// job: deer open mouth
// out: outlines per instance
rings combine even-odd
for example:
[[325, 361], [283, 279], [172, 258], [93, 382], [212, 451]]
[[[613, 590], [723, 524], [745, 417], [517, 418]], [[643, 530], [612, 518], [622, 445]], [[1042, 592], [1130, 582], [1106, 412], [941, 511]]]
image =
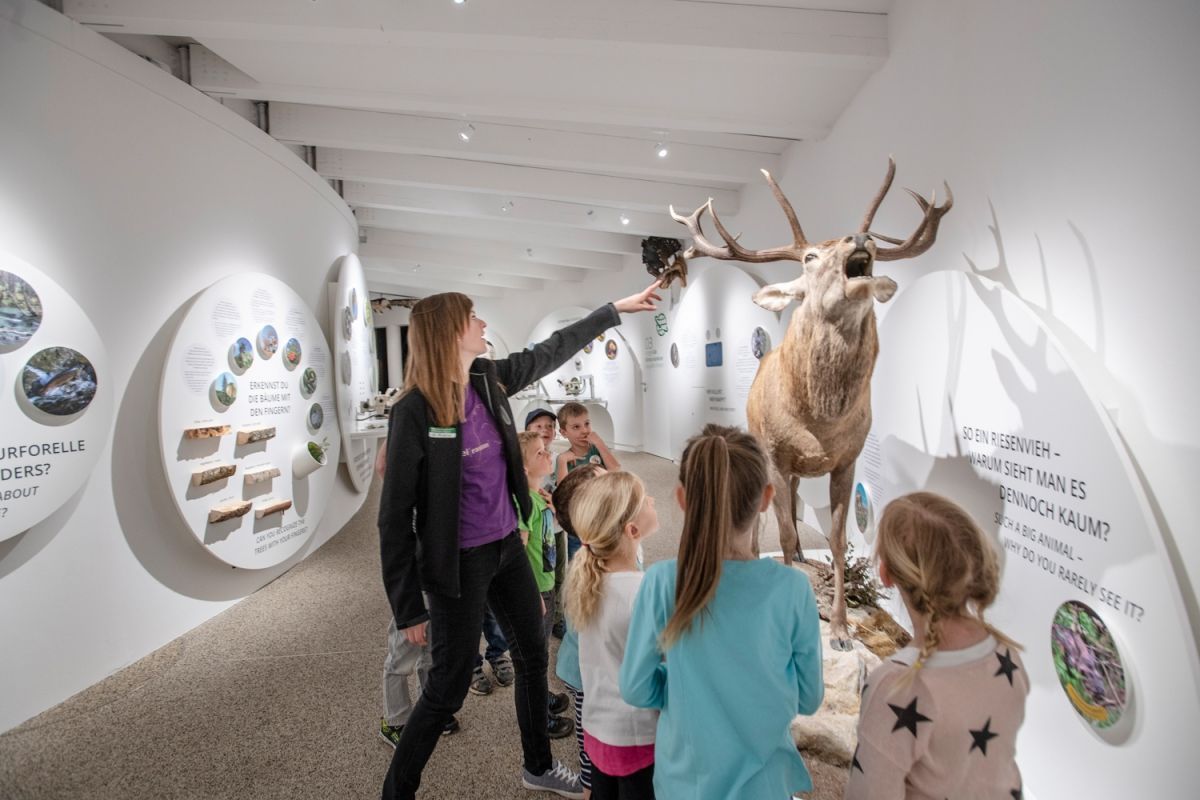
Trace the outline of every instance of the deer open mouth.
[[873, 264], [873, 258], [870, 252], [865, 249], [859, 249], [854, 251], [847, 257], [844, 268], [845, 274], [848, 279], [858, 278], [870, 276]]

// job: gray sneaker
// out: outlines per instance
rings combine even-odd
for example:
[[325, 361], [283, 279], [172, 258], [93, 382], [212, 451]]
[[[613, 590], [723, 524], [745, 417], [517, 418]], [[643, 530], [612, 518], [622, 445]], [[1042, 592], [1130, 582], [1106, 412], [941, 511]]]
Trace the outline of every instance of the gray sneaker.
[[502, 687], [506, 687], [513, 684], [515, 675], [511, 660], [507, 653], [505, 653], [491, 663], [492, 670], [495, 683]]
[[574, 800], [582, 800], [584, 793], [578, 774], [569, 769], [556, 759], [553, 763], [551, 768], [541, 775], [533, 775], [527, 770], [522, 771], [522, 784], [524, 788], [536, 791], [544, 791], [556, 793], [560, 796]]
[[473, 694], [482, 696], [491, 694], [493, 690], [493, 686], [492, 682], [486, 675], [481, 666], [475, 668], [469, 690]]

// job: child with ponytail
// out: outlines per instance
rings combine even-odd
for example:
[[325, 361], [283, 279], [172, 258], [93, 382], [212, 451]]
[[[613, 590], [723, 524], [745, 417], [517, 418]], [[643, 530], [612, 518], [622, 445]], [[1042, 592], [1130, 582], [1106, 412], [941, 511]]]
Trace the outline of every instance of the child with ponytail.
[[569, 566], [565, 613], [571, 626], [578, 631], [578, 652], [585, 702], [582, 714], [585, 749], [591, 761], [592, 800], [642, 800], [654, 797], [655, 730], [658, 712], [634, 708], [623, 700], [617, 684], [634, 602], [643, 578], [637, 558], [638, 542], [658, 529], [658, 521], [653, 498], [647, 495], [641, 480], [628, 472], [614, 472], [592, 478], [577, 491], [570, 504], [570, 520], [583, 545]]
[[1010, 800], [1021, 795], [1021, 776], [1015, 761], [1015, 737], [1022, 722], [1029, 685], [1016, 643], [984, 621], [983, 613], [997, 597], [1001, 567], [996, 549], [963, 508], [938, 495], [920, 491], [897, 499], [886, 507], [878, 527], [876, 552], [882, 584], [897, 588], [914, 624], [914, 642], [870, 673], [863, 695], [856, 750], [851, 767], [845, 795], [849, 800], [960, 797]]
[[794, 715], [815, 713], [823, 697], [820, 632], [815, 598], [804, 572], [753, 555], [753, 528], [773, 499], [766, 456], [755, 438], [736, 428], [709, 425], [685, 446], [676, 497], [685, 515], [678, 559], [657, 563], [648, 570], [637, 599], [620, 676], [621, 695], [633, 706], [661, 709], [656, 742], [654, 789], [658, 797], [715, 800], [734, 798], [784, 800], [813, 786], [788, 729]]

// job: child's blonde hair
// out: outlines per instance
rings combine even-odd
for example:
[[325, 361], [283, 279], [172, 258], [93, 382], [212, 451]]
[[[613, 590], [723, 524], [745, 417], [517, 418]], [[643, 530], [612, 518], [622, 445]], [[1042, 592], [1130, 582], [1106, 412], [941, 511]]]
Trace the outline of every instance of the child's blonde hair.
[[597, 614], [603, 590], [603, 575], [608, 571], [606, 562], [619, 553], [625, 529], [641, 509], [646, 497], [644, 483], [636, 476], [627, 472], [611, 472], [595, 477], [579, 488], [570, 504], [570, 518], [577, 536], [584, 545], [571, 561], [566, 584], [566, 614], [577, 629], [585, 629]]
[[543, 441], [541, 435], [533, 431], [522, 431], [517, 434], [518, 443], [523, 457], [527, 457], [526, 450], [529, 446], [536, 444], [542, 444]]
[[687, 442], [681, 463], [680, 479], [685, 495], [685, 515], [677, 564], [676, 607], [660, 637], [660, 647], [664, 652], [690, 630], [694, 618], [701, 614], [715, 595], [721, 577], [722, 561], [734, 535], [746, 529], [756, 518], [769, 477], [767, 458], [758, 441], [751, 435], [737, 428], [710, 424]]
[[891, 579], [901, 591], [915, 612], [926, 617], [926, 636], [912, 671], [919, 669], [938, 646], [940, 639], [940, 623], [947, 618], [964, 617], [976, 621], [998, 640], [1012, 647], [1021, 647], [984, 620], [984, 611], [994, 602], [1000, 587], [1000, 564], [996, 548], [966, 511], [945, 497], [929, 492], [916, 492], [897, 498], [887, 505], [880, 519], [875, 547], [875, 558], [884, 564]]

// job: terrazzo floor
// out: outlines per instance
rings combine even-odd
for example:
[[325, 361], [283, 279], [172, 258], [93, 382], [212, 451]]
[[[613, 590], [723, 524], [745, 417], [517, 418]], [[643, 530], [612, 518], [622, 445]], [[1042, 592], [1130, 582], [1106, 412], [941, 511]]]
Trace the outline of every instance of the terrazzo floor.
[[[292, 570], [223, 613], [121, 671], [0, 736], [0, 799], [25, 800], [83, 797], [118, 800], [185, 798], [376, 798], [393, 750], [376, 735], [381, 711], [381, 672], [389, 614], [380, 582], [376, 519], [380, 488], [378, 479], [361, 509], [344, 530]], [[459, 715], [463, 730], [442, 740], [425, 772], [421, 798], [546, 798], [519, 787], [520, 751], [510, 688], [483, 697], [469, 695]], [[657, 501], [661, 531], [646, 541], [647, 563], [675, 556], [682, 517], [672, 498], [677, 468], [669, 461], [643, 454], [620, 453], [624, 466], [640, 475]], [[845, 770], [808, 759], [815, 786], [810, 798], [841, 798]], [[555, 756], [577, 767], [574, 737], [552, 742]], [[765, 533], [764, 549], [775, 548], [775, 533]], [[804, 541], [806, 547], [822, 547], [824, 542]]]

